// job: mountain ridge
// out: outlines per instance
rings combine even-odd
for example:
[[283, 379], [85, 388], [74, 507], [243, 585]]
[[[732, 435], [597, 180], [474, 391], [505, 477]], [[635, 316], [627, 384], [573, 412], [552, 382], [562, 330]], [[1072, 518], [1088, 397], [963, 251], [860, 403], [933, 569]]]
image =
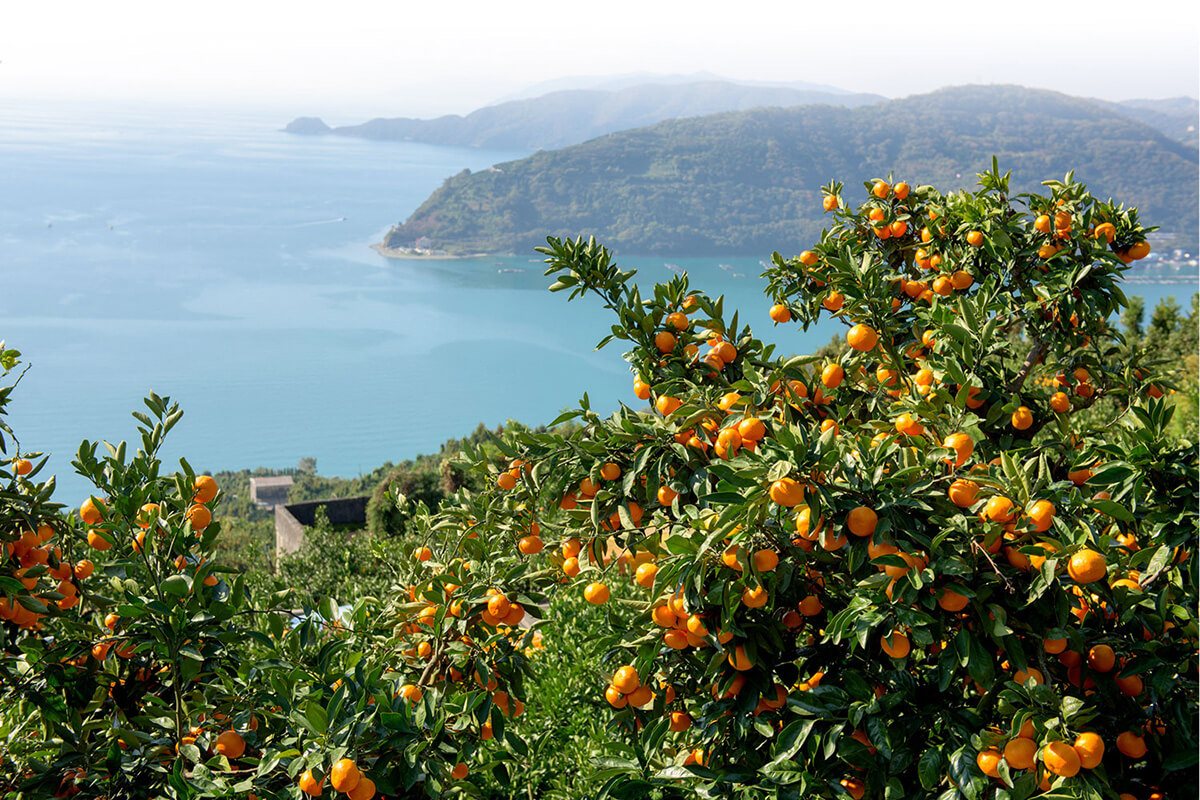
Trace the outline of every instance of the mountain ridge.
[[1099, 194], [1120, 197], [1142, 208], [1144, 221], [1161, 225], [1190, 242], [1197, 238], [1197, 150], [1095, 102], [1058, 93], [1012, 86], [965, 86], [857, 108], [822, 106], [759, 109], [664, 121], [648, 127], [609, 134], [559, 150], [545, 151], [474, 174], [464, 172], [447, 179], [406, 221], [390, 230], [383, 245], [402, 249], [423, 238], [431, 248], [460, 252], [527, 252], [547, 235], [595, 235], [607, 244], [629, 252], [675, 254], [760, 254], [804, 247], [821, 231], [819, 188], [833, 177], [852, 184], [891, 172], [945, 189], [969, 185], [995, 154], [1021, 191], [1036, 189], [1042, 180], [1060, 178], [1071, 168]]

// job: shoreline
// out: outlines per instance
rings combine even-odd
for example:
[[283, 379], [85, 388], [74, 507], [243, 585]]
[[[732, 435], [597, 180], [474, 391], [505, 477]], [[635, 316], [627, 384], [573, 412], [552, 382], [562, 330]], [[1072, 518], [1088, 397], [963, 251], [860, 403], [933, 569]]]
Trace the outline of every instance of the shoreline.
[[492, 255], [488, 253], [475, 253], [458, 255], [454, 254], [421, 252], [408, 248], [391, 248], [381, 242], [372, 244], [370, 248], [386, 258], [416, 260], [449, 260], [486, 257]]

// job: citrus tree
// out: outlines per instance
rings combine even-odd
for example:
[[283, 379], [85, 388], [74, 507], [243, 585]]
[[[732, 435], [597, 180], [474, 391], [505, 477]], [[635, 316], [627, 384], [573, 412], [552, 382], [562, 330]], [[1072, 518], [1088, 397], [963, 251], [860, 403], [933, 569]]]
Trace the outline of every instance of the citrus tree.
[[[181, 413], [166, 398], [148, 397], [137, 448], [84, 442], [74, 464], [97, 488], [76, 513], [55, 506], [37, 454], [12, 453], [0, 473], [0, 797], [352, 797], [478, 794], [481, 773], [513, 786], [556, 757], [528, 685], [537, 668], [546, 613], [555, 594], [576, 593], [603, 619], [585, 646], [603, 656], [592, 689], [610, 710], [611, 741], [597, 746], [596, 796], [717, 797], [1102, 797], [1194, 794], [1196, 782], [1196, 583], [1189, 551], [1196, 534], [1197, 454], [1166, 437], [1170, 369], [1124, 342], [1107, 322], [1125, 303], [1118, 284], [1126, 264], [1148, 252], [1136, 211], [1094, 198], [1069, 176], [1040, 195], [1012, 196], [995, 166], [972, 194], [876, 180], [856, 207], [831, 183], [822, 201], [833, 222], [810, 252], [774, 260], [766, 275], [774, 323], [809, 325], [826, 313], [845, 323], [847, 346], [834, 358], [782, 356], [684, 276], [644, 292], [595, 241], [549, 239], [544, 252], [558, 292], [596, 297], [617, 315], [609, 337], [627, 343], [636, 399], [651, 406], [600, 417], [585, 399], [545, 431], [513, 430], [485, 449], [465, 447], [463, 462], [486, 489], [462, 489], [435, 514], [417, 503], [404, 509], [415, 539], [403, 545], [402, 582], [386, 597], [306, 605], [293, 590], [259, 597], [213, 559], [221, 488], [186, 465], [165, 473], [156, 453]], [[19, 354], [3, 351], [6, 374]]]
[[[1196, 584], [1189, 550], [1196, 536], [1197, 453], [1165, 436], [1170, 371], [1150, 353], [1127, 349], [1108, 321], [1126, 302], [1119, 285], [1125, 266], [1149, 252], [1136, 210], [1097, 200], [1072, 178], [1046, 183], [1046, 194], [1014, 196], [994, 165], [975, 192], [947, 193], [883, 179], [868, 183], [865, 202], [849, 206], [835, 182], [822, 200], [834, 222], [812, 249], [788, 260], [776, 255], [766, 274], [775, 323], [810, 325], [825, 312], [845, 323], [847, 348], [839, 358], [782, 357], [682, 276], [645, 294], [596, 242], [550, 240], [544, 252], [557, 291], [596, 296], [618, 316], [610, 337], [628, 343], [636, 397], [654, 408], [600, 417], [584, 405], [559, 419], [580, 423], [575, 434], [508, 438], [506, 461], [492, 464], [495, 488], [442, 517], [430, 575], [448, 558], [481, 557], [530, 581], [550, 572], [611, 614], [596, 641], [611, 668], [595, 680], [611, 708], [621, 743], [599, 759], [598, 793], [617, 796], [840, 797], [1103, 797], [1193, 793], [1196, 782]], [[1076, 414], [1107, 396], [1111, 415]]]

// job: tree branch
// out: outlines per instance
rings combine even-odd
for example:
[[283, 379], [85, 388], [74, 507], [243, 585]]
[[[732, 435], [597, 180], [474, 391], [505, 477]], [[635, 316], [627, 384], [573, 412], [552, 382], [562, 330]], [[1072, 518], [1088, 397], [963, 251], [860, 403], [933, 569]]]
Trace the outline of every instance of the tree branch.
[[1046, 348], [1045, 343], [1039, 339], [1037, 339], [1027, 355], [1025, 360], [1020, 370], [1008, 388], [1009, 393], [1012, 394], [1019, 392], [1025, 381], [1035, 365], [1039, 362]]

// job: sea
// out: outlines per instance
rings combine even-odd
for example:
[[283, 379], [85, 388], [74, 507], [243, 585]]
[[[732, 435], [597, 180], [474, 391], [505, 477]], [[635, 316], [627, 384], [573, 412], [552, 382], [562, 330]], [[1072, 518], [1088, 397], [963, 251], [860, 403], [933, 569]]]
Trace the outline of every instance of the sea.
[[[70, 465], [82, 440], [136, 443], [135, 412], [149, 391], [178, 402], [185, 413], [162, 451], [169, 468], [184, 456], [195, 470], [295, 467], [302, 458], [315, 458], [321, 475], [354, 476], [437, 449], [446, 439], [514, 420], [533, 425], [547, 423], [586, 394], [593, 409], [609, 413], [623, 403], [638, 407], [619, 341], [595, 350], [615, 320], [595, 299], [552, 294], [538, 253], [439, 260], [389, 260], [370, 249], [393, 224], [406, 218], [449, 176], [523, 157], [521, 153], [282, 133], [286, 118], [256, 110], [194, 112], [50, 106], [0, 100], [0, 340], [21, 351], [24, 369], [6, 417], [22, 452], [46, 452], [60, 503], [77, 504], [92, 488]], [[718, 295], [784, 353], [805, 353], [827, 343], [840, 326], [825, 321], [804, 333], [793, 326], [772, 328], [759, 276], [770, 252], [741, 257], [676, 258], [619, 253], [617, 261], [646, 287], [686, 271], [694, 287]], [[1185, 307], [1195, 286], [1145, 283], [1126, 287], [1152, 307], [1161, 297], [1176, 296]]]

